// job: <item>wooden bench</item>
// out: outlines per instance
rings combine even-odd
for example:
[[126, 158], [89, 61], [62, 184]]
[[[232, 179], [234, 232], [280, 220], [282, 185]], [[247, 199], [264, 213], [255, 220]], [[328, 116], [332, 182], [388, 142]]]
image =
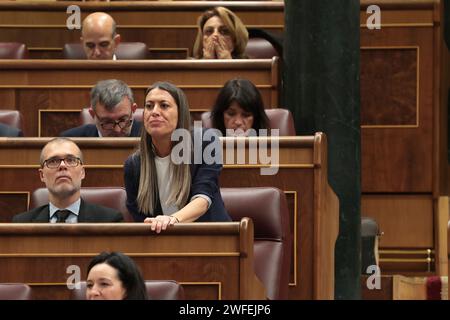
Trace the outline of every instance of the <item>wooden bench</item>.
[[151, 231], [148, 224], [127, 223], [91, 224], [0, 224], [0, 281], [26, 283], [32, 287], [34, 299], [70, 299], [70, 293], [66, 284], [86, 279], [86, 269], [91, 259], [102, 251], [118, 251], [126, 254], [135, 260], [142, 272], [145, 280], [176, 280], [183, 285], [186, 299], [241, 300], [265, 298], [265, 289], [254, 273], [253, 262], [253, 225], [250, 219], [244, 218], [240, 222], [222, 223], [190, 223], [176, 226], [159, 235]]
[[[274, 186], [284, 191], [287, 198], [290, 218], [291, 232], [294, 240], [289, 295], [289, 299], [330, 299], [334, 297], [334, 245], [338, 234], [339, 218], [338, 199], [327, 183], [327, 141], [322, 133], [314, 136], [273, 138], [279, 142], [279, 158], [276, 175], [261, 175], [261, 168], [267, 167], [260, 159], [255, 163], [245, 162], [241, 164], [235, 159], [233, 163], [225, 163], [220, 179], [220, 187], [243, 187]], [[39, 155], [42, 147], [49, 139], [45, 138], [0, 138], [0, 182], [0, 205], [3, 209], [0, 216], [1, 221], [10, 221], [13, 214], [26, 210], [30, 192], [42, 185], [37, 172]], [[132, 153], [139, 140], [134, 138], [117, 139], [111, 138], [80, 138], [75, 140], [83, 152], [87, 170], [83, 186], [123, 186], [123, 164], [128, 155]], [[234, 138], [223, 138], [224, 148]], [[248, 139], [243, 139], [247, 156], [248, 154]]]
[[119, 79], [125, 82], [133, 89], [138, 106], [143, 107], [145, 91], [155, 81], [170, 81], [181, 88], [186, 93], [193, 117], [200, 120], [200, 114], [212, 106], [219, 91], [227, 80], [238, 76], [252, 81], [261, 92], [265, 105], [269, 107], [278, 107], [278, 78], [278, 57], [273, 59], [229, 61], [181, 60], [100, 61], [26, 60], [19, 61], [7, 60], [0, 60], [0, 93], [1, 109], [11, 109], [21, 111], [24, 121], [24, 131], [26, 136], [57, 136], [61, 131], [79, 125], [79, 111], [90, 104], [89, 95], [91, 89], [99, 80], [112, 79]]

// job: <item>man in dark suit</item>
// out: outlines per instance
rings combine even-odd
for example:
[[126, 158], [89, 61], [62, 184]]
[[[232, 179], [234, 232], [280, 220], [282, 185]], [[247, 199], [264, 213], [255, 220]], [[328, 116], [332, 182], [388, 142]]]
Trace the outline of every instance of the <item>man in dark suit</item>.
[[0, 137], [22, 137], [23, 135], [22, 131], [16, 128], [9, 126], [5, 124], [0, 123]]
[[41, 182], [44, 182], [49, 192], [49, 204], [18, 214], [13, 217], [13, 222], [66, 222], [70, 223], [83, 222], [118, 222], [123, 220], [122, 214], [115, 210], [85, 202], [80, 196], [81, 182], [85, 176], [85, 172], [83, 164], [83, 157], [81, 151], [73, 141], [65, 138], [55, 138], [47, 143], [41, 151], [40, 161], [41, 167], [39, 170]]
[[133, 120], [133, 115], [137, 108], [132, 92], [128, 85], [120, 80], [111, 79], [107, 80], [99, 81], [91, 91], [90, 102], [91, 106], [89, 112], [95, 123], [96, 124], [87, 124], [64, 131], [60, 136], [67, 137], [139, 137], [142, 124]]

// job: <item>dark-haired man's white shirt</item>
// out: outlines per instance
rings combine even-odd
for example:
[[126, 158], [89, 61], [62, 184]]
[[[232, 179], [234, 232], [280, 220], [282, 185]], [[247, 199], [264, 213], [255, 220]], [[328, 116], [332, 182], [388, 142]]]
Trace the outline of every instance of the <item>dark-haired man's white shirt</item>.
[[81, 204], [81, 198], [79, 198], [79, 199], [67, 207], [65, 208], [58, 208], [50, 202], [49, 203], [49, 213], [50, 217], [49, 222], [52, 223], [56, 223], [57, 219], [57, 215], [55, 213], [60, 210], [66, 210], [70, 211], [70, 213], [65, 222], [68, 223], [77, 223]]

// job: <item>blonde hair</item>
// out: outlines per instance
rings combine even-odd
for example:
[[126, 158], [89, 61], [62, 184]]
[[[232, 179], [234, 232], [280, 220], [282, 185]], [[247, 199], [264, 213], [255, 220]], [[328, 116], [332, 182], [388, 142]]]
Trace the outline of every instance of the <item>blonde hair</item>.
[[199, 59], [203, 58], [203, 28], [206, 22], [211, 18], [215, 16], [219, 17], [228, 29], [234, 45], [234, 49], [232, 53], [232, 57], [237, 59], [246, 58], [245, 52], [248, 40], [248, 33], [247, 29], [238, 16], [228, 9], [223, 7], [215, 7], [215, 8], [205, 11], [198, 19], [197, 23], [198, 31], [193, 49], [193, 57]]
[[[157, 201], [159, 197], [156, 168], [155, 163], [155, 151], [152, 142], [152, 138], [143, 127], [141, 134], [141, 138], [139, 148], [134, 155], [140, 155], [141, 159], [140, 166], [140, 175], [137, 202], [139, 211], [147, 215], [153, 215]], [[190, 165], [186, 163], [174, 165], [171, 161], [169, 170], [172, 174], [171, 191], [168, 199], [166, 205], [175, 204], [179, 209], [187, 203], [190, 191], [191, 181]], [[174, 85], [168, 82], [156, 82], [146, 90], [145, 97], [154, 89], [158, 88], [167, 92], [173, 97], [177, 105], [178, 115], [177, 129], [180, 128], [190, 130], [190, 114], [187, 99], [183, 91]], [[192, 140], [182, 142], [191, 144], [189, 150], [193, 150], [192, 145]]]

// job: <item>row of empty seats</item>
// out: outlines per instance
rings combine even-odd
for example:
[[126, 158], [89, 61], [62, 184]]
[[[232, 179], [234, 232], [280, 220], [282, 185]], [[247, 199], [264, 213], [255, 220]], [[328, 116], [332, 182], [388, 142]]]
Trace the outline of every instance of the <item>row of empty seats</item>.
[[[184, 300], [184, 291], [182, 286], [175, 281], [169, 280], [163, 281], [160, 280], [156, 281], [145, 281], [145, 285], [150, 299], [155, 300]], [[29, 285], [20, 283], [0, 283], [0, 300], [33, 300], [33, 290]], [[79, 282], [80, 288], [78, 289], [72, 289], [72, 300], [85, 300], [86, 294], [86, 282]]]
[[[120, 60], [136, 60], [147, 59], [149, 50], [147, 44], [140, 42], [122, 42], [117, 46], [116, 57]], [[275, 56], [279, 56], [279, 54], [272, 44], [268, 40], [261, 38], [250, 38], [247, 46], [246, 53], [249, 58], [258, 59], [269, 59]], [[30, 56], [26, 45], [22, 43], [12, 42], [0, 42], [0, 59], [26, 59]], [[63, 52], [63, 59], [86, 59], [86, 56], [82, 46], [80, 43], [69, 43], [64, 45]]]

